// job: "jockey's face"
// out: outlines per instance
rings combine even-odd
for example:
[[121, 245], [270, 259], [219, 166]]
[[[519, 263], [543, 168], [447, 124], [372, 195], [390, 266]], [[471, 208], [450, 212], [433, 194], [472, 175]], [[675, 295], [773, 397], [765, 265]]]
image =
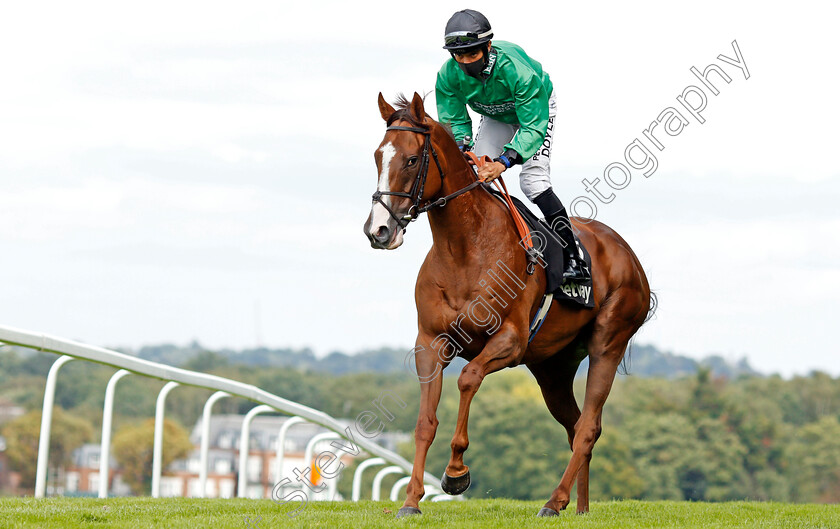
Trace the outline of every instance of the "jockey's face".
[[472, 50], [456, 50], [453, 52], [455, 61], [462, 64], [467, 64], [475, 62], [482, 59], [484, 53], [482, 48]]

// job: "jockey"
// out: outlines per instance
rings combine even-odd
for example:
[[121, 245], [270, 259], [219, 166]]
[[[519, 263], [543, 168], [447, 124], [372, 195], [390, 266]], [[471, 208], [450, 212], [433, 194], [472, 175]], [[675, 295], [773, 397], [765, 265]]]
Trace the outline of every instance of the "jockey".
[[[521, 164], [520, 185], [523, 192], [542, 212], [546, 221], [560, 239], [564, 249], [566, 267], [563, 273], [564, 279], [582, 279], [586, 277], [577, 249], [566, 210], [553, 190], [550, 181], [550, 160], [556, 112], [556, 101], [551, 80], [538, 61], [531, 59], [517, 44], [501, 41], [491, 42], [493, 35], [489, 21], [480, 12], [466, 9], [454, 14], [445, 25], [445, 48], [452, 56], [439, 71], [436, 84], [436, 98], [439, 121], [450, 125], [455, 138], [462, 150], [474, 150], [478, 156], [489, 155], [494, 161], [479, 168], [479, 176], [490, 182], [514, 165]], [[472, 124], [466, 105], [482, 116], [474, 143], [472, 139]]]

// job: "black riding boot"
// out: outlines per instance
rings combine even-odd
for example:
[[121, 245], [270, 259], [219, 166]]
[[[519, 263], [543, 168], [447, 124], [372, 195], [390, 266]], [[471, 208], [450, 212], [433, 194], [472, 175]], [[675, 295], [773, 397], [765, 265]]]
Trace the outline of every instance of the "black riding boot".
[[588, 277], [583, 267], [575, 241], [570, 222], [564, 207], [551, 188], [534, 198], [534, 203], [538, 206], [552, 230], [559, 238], [563, 247], [564, 259], [566, 264], [563, 274], [563, 279], [587, 279]]

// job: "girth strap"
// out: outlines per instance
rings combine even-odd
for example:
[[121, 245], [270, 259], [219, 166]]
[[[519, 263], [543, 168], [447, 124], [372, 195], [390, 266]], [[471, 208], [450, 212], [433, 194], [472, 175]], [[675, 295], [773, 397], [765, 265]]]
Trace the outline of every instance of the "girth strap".
[[529, 328], [529, 336], [528, 343], [530, 343], [536, 335], [545, 320], [553, 299], [553, 293], [548, 293], [543, 296], [540, 306]]

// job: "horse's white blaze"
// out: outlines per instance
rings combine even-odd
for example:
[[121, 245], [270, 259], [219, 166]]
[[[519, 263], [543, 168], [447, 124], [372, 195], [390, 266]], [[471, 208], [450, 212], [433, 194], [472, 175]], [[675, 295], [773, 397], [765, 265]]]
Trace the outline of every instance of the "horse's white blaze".
[[[389, 181], [390, 164], [396, 152], [396, 150], [390, 141], [379, 150], [382, 154], [382, 163], [377, 190], [381, 192], [390, 192]], [[386, 226], [391, 217], [386, 208], [380, 202], [375, 202], [372, 206], [371, 214], [370, 233], [373, 236], [381, 226]], [[381, 199], [390, 207], [391, 203], [391, 199], [390, 195], [384, 195]]]

